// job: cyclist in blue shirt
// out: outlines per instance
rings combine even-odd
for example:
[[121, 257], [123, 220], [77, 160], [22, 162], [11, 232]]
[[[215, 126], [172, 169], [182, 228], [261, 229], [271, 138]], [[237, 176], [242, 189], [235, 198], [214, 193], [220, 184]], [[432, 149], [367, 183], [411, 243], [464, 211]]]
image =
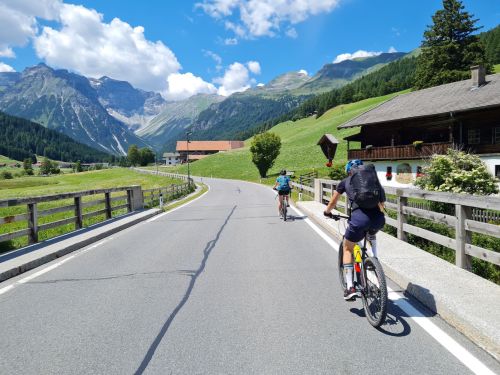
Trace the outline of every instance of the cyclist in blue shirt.
[[285, 171], [284, 169], [280, 171], [280, 175], [276, 180], [276, 182], [273, 188], [273, 189], [278, 191], [279, 197], [278, 210], [279, 208], [279, 215], [281, 216], [282, 205], [284, 200], [284, 197], [287, 197], [286, 202], [287, 206], [289, 206], [288, 200], [288, 196], [290, 192], [291, 188], [290, 183], [290, 179], [286, 174], [286, 169]]

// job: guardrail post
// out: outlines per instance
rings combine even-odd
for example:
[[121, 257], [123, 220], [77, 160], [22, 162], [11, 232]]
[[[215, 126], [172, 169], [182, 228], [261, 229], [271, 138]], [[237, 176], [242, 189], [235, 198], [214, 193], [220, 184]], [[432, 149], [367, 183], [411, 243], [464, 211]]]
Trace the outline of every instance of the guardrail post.
[[397, 238], [401, 240], [406, 242], [407, 240], [407, 235], [404, 231], [404, 225], [407, 221], [407, 217], [406, 216], [403, 212], [403, 206], [407, 206], [408, 200], [407, 198], [400, 195], [400, 192], [398, 192], [397, 199]]
[[466, 254], [466, 245], [471, 243], [472, 239], [471, 232], [465, 230], [465, 220], [472, 218], [472, 208], [461, 205], [457, 204], [456, 203], [455, 208], [457, 220], [455, 233], [456, 231], [456, 264], [457, 266], [467, 270], [471, 270], [471, 257]]
[[37, 204], [35, 203], [31, 203], [27, 205], [28, 227], [30, 230], [30, 232], [28, 236], [28, 242], [29, 244], [33, 244], [38, 242], [38, 221]]
[[323, 188], [322, 183], [320, 179], [314, 179], [314, 197], [315, 201], [322, 203], [323, 203], [322, 198], [323, 192]]
[[81, 229], [83, 226], [82, 207], [81, 197], [76, 197], [74, 198], [75, 212], [75, 230]]
[[106, 219], [111, 219], [112, 217], [112, 210], [111, 203], [110, 192], [106, 192], [105, 195], [105, 205], [106, 215]]

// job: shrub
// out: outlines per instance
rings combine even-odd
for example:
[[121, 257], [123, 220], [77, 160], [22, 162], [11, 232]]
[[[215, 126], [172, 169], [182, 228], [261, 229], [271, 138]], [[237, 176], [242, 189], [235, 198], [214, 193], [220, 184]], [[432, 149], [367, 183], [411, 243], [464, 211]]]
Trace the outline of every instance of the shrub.
[[347, 175], [345, 171], [345, 165], [343, 164], [337, 163], [332, 166], [330, 172], [329, 170], [329, 175], [330, 179], [338, 181], [343, 179], [347, 177]]
[[13, 176], [11, 172], [7, 171], [2, 171], [1, 174], [0, 174], [3, 179], [13, 179]]
[[423, 168], [424, 175], [416, 180], [415, 185], [425, 190], [458, 193], [464, 193], [482, 195], [498, 194], [498, 182], [488, 171], [485, 165], [477, 155], [469, 154], [459, 150], [449, 149], [446, 155], [434, 155], [431, 159], [429, 164]]

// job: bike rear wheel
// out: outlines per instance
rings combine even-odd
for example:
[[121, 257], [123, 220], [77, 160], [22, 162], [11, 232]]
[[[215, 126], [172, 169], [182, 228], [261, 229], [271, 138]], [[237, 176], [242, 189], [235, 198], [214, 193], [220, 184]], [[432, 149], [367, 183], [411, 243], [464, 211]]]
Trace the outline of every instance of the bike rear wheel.
[[343, 259], [343, 240], [342, 240], [339, 247], [338, 256], [338, 266], [339, 280], [343, 291], [347, 287], [344, 274]]
[[378, 327], [385, 322], [387, 311], [387, 299], [388, 299], [385, 275], [379, 261], [375, 258], [369, 257], [364, 260], [364, 272], [363, 270], [364, 281], [362, 297], [365, 314], [370, 324], [375, 327]]
[[286, 221], [287, 219], [287, 202], [288, 204], [287, 198], [285, 195], [282, 200], [282, 212], [283, 220]]

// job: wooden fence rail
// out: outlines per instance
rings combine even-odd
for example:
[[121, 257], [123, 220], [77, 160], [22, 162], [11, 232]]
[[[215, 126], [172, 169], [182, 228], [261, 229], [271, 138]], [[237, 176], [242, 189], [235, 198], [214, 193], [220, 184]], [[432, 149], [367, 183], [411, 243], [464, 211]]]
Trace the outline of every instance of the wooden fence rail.
[[[187, 194], [192, 190], [193, 184], [191, 179], [191, 184], [187, 182], [180, 184], [175, 184], [162, 188], [142, 190], [140, 186], [133, 186], [66, 193], [36, 197], [0, 200], [0, 209], [17, 207], [20, 211], [24, 205], [27, 212], [0, 217], [0, 226], [4, 226], [0, 236], [0, 243], [27, 236], [29, 245], [39, 242], [39, 233], [42, 231], [68, 225], [74, 225], [74, 231], [83, 228], [84, 220], [103, 215], [105, 221], [111, 219], [117, 211], [126, 209], [127, 212], [138, 211], [146, 206], [153, 207], [161, 198], [165, 201], [171, 200]], [[51, 215], [62, 214], [67, 217], [72, 212], [72, 216], [41, 223], [40, 218], [50, 217]], [[43, 209], [39, 208], [41, 203], [53, 203], [60, 202], [61, 206]], [[5, 225], [18, 224], [16, 229], [10, 229]], [[90, 196], [97, 198], [89, 201], [82, 199]], [[72, 200], [72, 204], [64, 203], [68, 200]]]
[[[406, 188], [385, 187], [386, 195], [391, 196], [386, 203], [386, 208], [396, 213], [397, 219], [386, 216], [386, 224], [396, 228], [398, 238], [407, 241], [407, 234], [412, 234], [451, 249], [455, 250], [455, 262], [458, 267], [471, 270], [471, 256], [487, 261], [496, 265], [500, 265], [500, 249], [489, 250], [472, 244], [472, 233], [476, 233], [491, 236], [495, 238], [500, 238], [500, 225], [482, 221], [484, 217], [493, 222], [498, 218], [497, 214], [500, 210], [500, 198], [488, 196], [477, 196], [426, 191]], [[446, 226], [455, 230], [455, 238], [449, 237], [409, 224], [407, 220], [410, 216], [429, 220]], [[327, 204], [339, 181], [316, 179], [314, 196], [316, 201]], [[430, 210], [430, 202], [439, 202], [454, 206], [454, 214], [444, 214]], [[346, 214], [348, 211], [348, 202], [345, 201], [339, 204]], [[418, 202], [411, 202], [410, 199], [424, 200], [424, 203]]]

